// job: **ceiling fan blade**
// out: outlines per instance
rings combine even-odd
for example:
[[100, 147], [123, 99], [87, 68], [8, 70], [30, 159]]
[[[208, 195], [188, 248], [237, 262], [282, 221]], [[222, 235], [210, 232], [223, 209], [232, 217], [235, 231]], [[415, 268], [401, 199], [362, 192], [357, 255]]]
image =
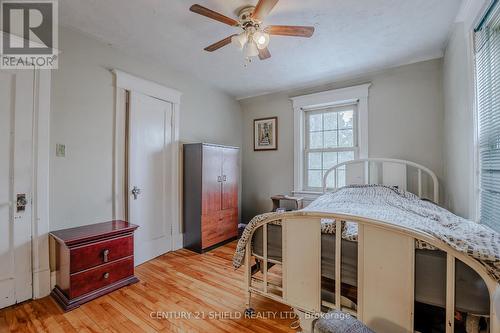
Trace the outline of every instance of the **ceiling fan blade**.
[[252, 18], [256, 20], [261, 21], [265, 18], [275, 6], [279, 0], [259, 0], [259, 1], [252, 15]]
[[315, 31], [315, 27], [305, 26], [292, 26], [276, 25], [272, 25], [265, 28], [265, 32], [271, 35], [291, 36], [298, 37], [311, 37]]
[[212, 52], [217, 50], [231, 43], [231, 40], [233, 36], [236, 36], [236, 34], [234, 34], [209, 46], [204, 49], [205, 51]]
[[195, 4], [190, 7], [190, 11], [201, 15], [218, 21], [226, 24], [231, 26], [235, 26], [239, 25], [238, 21], [235, 20], [224, 15], [204, 7], [197, 4]]
[[265, 60], [271, 57], [271, 55], [269, 50], [267, 47], [263, 49], [259, 49], [259, 59], [261, 60]]

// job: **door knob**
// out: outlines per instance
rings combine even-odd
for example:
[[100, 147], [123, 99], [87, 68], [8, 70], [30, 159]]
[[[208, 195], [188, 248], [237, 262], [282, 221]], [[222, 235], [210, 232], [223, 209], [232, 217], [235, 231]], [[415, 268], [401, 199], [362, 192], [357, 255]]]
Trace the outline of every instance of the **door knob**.
[[137, 200], [138, 196], [141, 192], [141, 189], [136, 186], [134, 186], [131, 192], [134, 197], [134, 200]]

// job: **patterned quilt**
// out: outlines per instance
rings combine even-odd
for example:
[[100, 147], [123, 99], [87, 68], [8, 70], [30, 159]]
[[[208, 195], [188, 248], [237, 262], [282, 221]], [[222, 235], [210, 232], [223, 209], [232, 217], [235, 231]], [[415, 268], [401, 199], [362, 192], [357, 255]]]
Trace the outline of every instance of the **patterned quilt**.
[[[344, 214], [353, 215], [386, 222], [429, 234], [458, 251], [478, 260], [487, 270], [491, 277], [500, 283], [500, 234], [487, 226], [464, 219], [430, 202], [422, 200], [417, 196], [409, 192], [381, 185], [350, 185], [333, 192], [322, 195], [302, 211]], [[272, 218], [279, 218], [279, 213], [267, 213], [255, 217], [246, 227], [238, 243], [233, 260], [233, 266], [238, 269], [242, 264], [245, 253], [245, 247], [253, 230], [261, 225], [263, 221]], [[346, 222], [342, 229], [342, 239], [357, 241], [357, 224]], [[335, 224], [330, 220], [325, 219], [321, 224], [321, 233], [335, 234]], [[418, 240], [415, 247], [419, 248], [434, 249], [430, 245]], [[282, 224], [278, 219], [273, 224]]]

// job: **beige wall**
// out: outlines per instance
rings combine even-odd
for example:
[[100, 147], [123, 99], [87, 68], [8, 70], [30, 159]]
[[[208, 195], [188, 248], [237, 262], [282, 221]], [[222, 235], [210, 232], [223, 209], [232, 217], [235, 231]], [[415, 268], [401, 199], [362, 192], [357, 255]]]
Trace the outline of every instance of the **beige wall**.
[[[289, 194], [293, 187], [293, 111], [289, 98], [294, 96], [371, 82], [369, 101], [369, 156], [405, 159], [419, 163], [432, 169], [442, 180], [443, 172], [443, 152], [442, 148], [443, 110], [442, 59], [435, 59], [370, 74], [350, 80], [308, 89], [291, 91], [250, 98], [240, 101], [243, 111], [243, 204], [243, 217], [246, 221], [257, 214], [271, 209], [270, 195], [282, 193]], [[253, 152], [253, 119], [278, 115], [279, 127], [279, 151]]]
[[473, 69], [471, 65], [471, 58], [469, 52], [469, 42], [464, 23], [457, 23], [454, 28], [445, 53], [443, 69], [444, 97], [445, 108], [444, 119], [444, 182], [446, 190], [446, 205], [453, 212], [463, 217], [473, 219], [475, 214], [475, 201], [473, 176], [474, 164], [474, 154], [473, 150], [474, 136], [473, 100]]
[[[183, 93], [181, 103], [180, 135], [181, 141], [190, 142], [203, 141], [238, 146], [242, 145], [242, 115], [240, 106], [234, 99], [194, 78], [155, 63], [127, 56], [122, 52], [80, 33], [63, 27], [60, 32], [60, 47], [62, 51], [59, 62], [59, 69], [53, 72], [53, 88], [51, 122], [51, 161], [50, 229], [55, 230], [63, 228], [104, 221], [112, 218], [113, 137], [114, 121], [114, 98], [113, 77], [109, 69], [116, 68], [178, 90]], [[55, 157], [55, 143], [66, 144], [66, 158]]]
[[[103, 221], [112, 218], [112, 201], [114, 102], [113, 78], [108, 69], [117, 68], [182, 91], [180, 140], [187, 142], [205, 141], [242, 147], [242, 211], [244, 220], [271, 208], [269, 196], [279, 193], [290, 193], [293, 187], [293, 114], [289, 97], [368, 82], [372, 82], [369, 101], [369, 151], [371, 157], [389, 157], [407, 159], [426, 165], [435, 171], [439, 177], [443, 176], [442, 147], [443, 135], [442, 65], [439, 59], [400, 67], [359, 77], [351, 80], [300, 90], [294, 90], [237, 101], [196, 79], [170, 69], [131, 57], [101, 42], [75, 31], [63, 28], [60, 34], [61, 53], [59, 69], [53, 73], [53, 90], [51, 122], [51, 230]], [[252, 120], [268, 116], [279, 116], [279, 150], [272, 152], [253, 152]], [[66, 158], [55, 157], [55, 143], [66, 143]]]

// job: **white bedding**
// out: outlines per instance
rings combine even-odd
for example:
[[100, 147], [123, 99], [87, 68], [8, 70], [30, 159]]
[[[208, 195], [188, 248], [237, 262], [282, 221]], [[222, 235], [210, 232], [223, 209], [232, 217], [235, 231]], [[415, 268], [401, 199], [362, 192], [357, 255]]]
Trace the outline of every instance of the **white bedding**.
[[[422, 200], [411, 193], [393, 188], [380, 185], [351, 185], [323, 195], [311, 203], [304, 211], [330, 213], [348, 214], [383, 221], [430, 234], [459, 251], [478, 260], [496, 281], [500, 281], [500, 235], [489, 227], [459, 217], [433, 203]], [[280, 216], [274, 212], [257, 216], [248, 224], [238, 244], [233, 260], [233, 265], [236, 269], [241, 266], [244, 256], [244, 250], [253, 229], [261, 225], [264, 220], [271, 216]], [[357, 226], [348, 222], [343, 230], [343, 239], [357, 240]], [[334, 224], [326, 220], [322, 225], [322, 233], [334, 233]], [[426, 247], [425, 243], [418, 242], [419, 248]]]

